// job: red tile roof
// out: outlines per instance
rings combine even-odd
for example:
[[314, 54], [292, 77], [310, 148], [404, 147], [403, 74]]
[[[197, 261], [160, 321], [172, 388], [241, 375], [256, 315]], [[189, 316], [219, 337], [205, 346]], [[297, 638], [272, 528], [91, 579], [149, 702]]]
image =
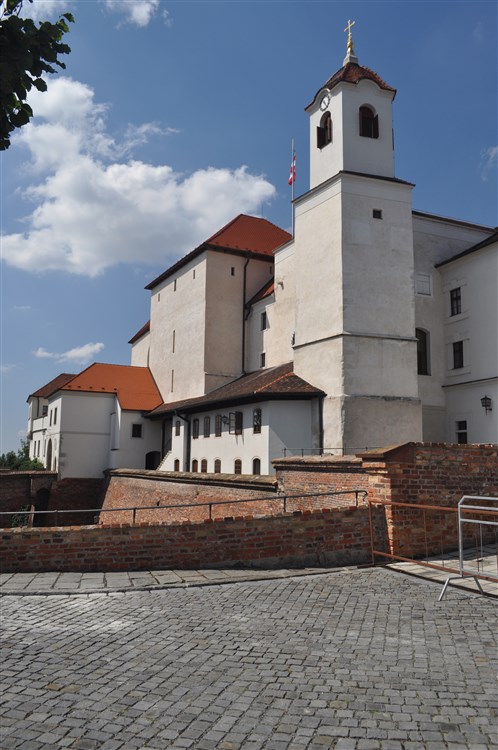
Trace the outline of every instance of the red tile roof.
[[145, 367], [128, 366], [94, 363], [78, 375], [74, 376], [71, 381], [62, 386], [60, 390], [72, 392], [109, 393], [116, 394], [122, 409], [136, 411], [149, 411], [160, 405], [162, 401], [159, 391], [149, 369]]
[[275, 290], [275, 283], [273, 277], [251, 298], [247, 304], [247, 308], [251, 306], [257, 302], [273, 294]]
[[130, 344], [132, 344], [139, 340], [140, 338], [150, 331], [150, 320], [143, 325], [140, 330], [136, 332], [128, 342]]
[[75, 377], [75, 374], [61, 373], [57, 377], [53, 379], [48, 383], [29, 395], [28, 400], [32, 397], [43, 398], [47, 399], [53, 393], [60, 389], [67, 382]]
[[290, 234], [267, 220], [262, 218], [241, 214], [234, 219], [192, 251], [178, 261], [146, 286], [146, 289], [151, 290], [164, 280], [175, 273], [186, 264], [206, 250], [213, 250], [245, 255], [249, 254], [261, 258], [268, 257], [273, 259], [273, 251], [293, 238]]
[[394, 92], [395, 95], [397, 90], [390, 86], [373, 71], [366, 67], [350, 62], [345, 65], [330, 77], [323, 86], [319, 89], [317, 93], [308, 107], [314, 103], [319, 92], [326, 88], [331, 90], [337, 85], [342, 82], [357, 84], [361, 80], [370, 80], [374, 82], [381, 88], [385, 90]]
[[188, 412], [201, 411], [218, 405], [223, 406], [260, 401], [291, 399], [309, 399], [324, 395], [323, 391], [313, 386], [293, 373], [293, 362], [283, 365], [253, 372], [243, 376], [202, 396], [177, 402], [164, 403], [148, 415], [152, 417], [161, 417], [165, 415], [180, 411]]
[[292, 239], [291, 235], [276, 225], [262, 218], [240, 214], [211, 237], [205, 241], [205, 245], [242, 250], [265, 255], [273, 256], [273, 252], [276, 248]]

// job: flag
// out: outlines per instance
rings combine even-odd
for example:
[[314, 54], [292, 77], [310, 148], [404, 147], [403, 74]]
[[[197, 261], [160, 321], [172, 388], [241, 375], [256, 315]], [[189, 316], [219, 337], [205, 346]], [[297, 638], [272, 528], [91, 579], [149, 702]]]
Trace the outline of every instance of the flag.
[[290, 174], [288, 180], [288, 184], [291, 186], [296, 180], [296, 155], [295, 151], [293, 151], [292, 160], [290, 170]]

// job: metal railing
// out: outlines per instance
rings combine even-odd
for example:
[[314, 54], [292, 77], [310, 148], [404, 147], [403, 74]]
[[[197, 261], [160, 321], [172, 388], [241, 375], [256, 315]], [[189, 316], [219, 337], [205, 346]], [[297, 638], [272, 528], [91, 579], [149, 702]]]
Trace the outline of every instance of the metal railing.
[[[26, 516], [31, 515], [45, 517], [50, 515], [55, 516], [55, 526], [57, 526], [59, 518], [68, 514], [93, 514], [97, 516], [109, 513], [131, 513], [131, 526], [136, 523], [137, 514], [147, 510], [156, 512], [168, 510], [176, 510], [188, 508], [200, 508], [204, 507], [208, 509], [208, 519], [213, 520], [213, 508], [217, 506], [256, 503], [282, 503], [281, 513], [296, 512], [300, 508], [289, 508], [292, 502], [305, 499], [326, 498], [350, 495], [354, 495], [354, 504], [358, 508], [360, 500], [366, 500], [367, 491], [360, 489], [319, 493], [304, 493], [289, 495], [278, 495], [274, 497], [262, 496], [251, 498], [205, 501], [206, 502], [142, 506], [128, 506], [116, 508], [81, 509], [34, 511], [26, 512]], [[0, 518], [13, 515], [12, 511], [6, 512], [4, 511], [0, 513]], [[316, 506], [320, 508], [325, 506]], [[174, 519], [171, 523], [175, 523]]]
[[[441, 600], [450, 581], [457, 578], [471, 577], [475, 579], [477, 587], [482, 591], [478, 578], [498, 583], [498, 533], [483, 532], [483, 527], [495, 527], [498, 531], [498, 498], [471, 496], [463, 496], [456, 507], [377, 500], [368, 500], [372, 556], [372, 565], [378, 557], [395, 561], [412, 563], [452, 574], [448, 578], [439, 598]], [[393, 513], [398, 509], [406, 509], [420, 512], [420, 521], [412, 516], [409, 535], [405, 525], [403, 541], [405, 554], [400, 554], [392, 549], [400, 542], [395, 535], [400, 532], [401, 525], [396, 523], [396, 519], [391, 519], [391, 533], [395, 538], [388, 539], [387, 527], [383, 528], [384, 543], [391, 548], [387, 550], [378, 548], [376, 537], [376, 520], [378, 525], [380, 519], [374, 519], [374, 511], [376, 507], [390, 508]], [[493, 557], [497, 561], [492, 565], [484, 566], [484, 561]], [[474, 527], [473, 532], [464, 531], [464, 524], [470, 524]], [[476, 505], [466, 502], [471, 501], [486, 501], [486, 505]], [[469, 568], [469, 562], [474, 560], [477, 567]], [[407, 544], [409, 539], [412, 543], [411, 551]]]
[[[287, 447], [282, 449], [282, 457], [289, 457], [322, 456], [332, 456], [337, 455], [341, 456], [345, 455], [345, 448], [341, 446], [342, 447], [312, 448], [305, 447], [293, 448]], [[352, 447], [347, 449], [347, 455], [352, 455], [356, 453], [377, 449], [384, 446], [359, 446], [357, 447]]]

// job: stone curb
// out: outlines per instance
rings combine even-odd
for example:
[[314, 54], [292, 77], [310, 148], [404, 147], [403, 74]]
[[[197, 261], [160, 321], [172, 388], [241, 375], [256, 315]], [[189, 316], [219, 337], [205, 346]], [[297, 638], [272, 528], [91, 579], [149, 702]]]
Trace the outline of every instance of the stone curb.
[[319, 576], [359, 569], [357, 565], [316, 571], [311, 570], [303, 571], [297, 570], [282, 574], [254, 574], [218, 580], [206, 580], [159, 584], [143, 586], [125, 586], [98, 588], [85, 590], [63, 589], [44, 589], [25, 591], [27, 590], [14, 590], [10, 591], [0, 590], [0, 598], [8, 596], [22, 597], [27, 596], [85, 596], [98, 594], [103, 595], [120, 593], [154, 591], [179, 588], [180, 589], [227, 585], [236, 583], [240, 583], [269, 580], [280, 580], [292, 578], [311, 576]]

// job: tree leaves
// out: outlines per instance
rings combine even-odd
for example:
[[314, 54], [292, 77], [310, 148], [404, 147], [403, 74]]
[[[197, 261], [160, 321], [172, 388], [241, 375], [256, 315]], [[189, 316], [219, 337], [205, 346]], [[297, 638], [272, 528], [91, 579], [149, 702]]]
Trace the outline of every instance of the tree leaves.
[[55, 24], [45, 20], [37, 26], [33, 20], [19, 16], [24, 0], [1, 0], [0, 7], [0, 150], [6, 150], [10, 144], [10, 135], [16, 129], [26, 124], [33, 115], [32, 109], [26, 102], [27, 96], [33, 85], [38, 91], [44, 91], [48, 88], [42, 75], [48, 73], [52, 74], [66, 67], [58, 56], [70, 53], [70, 47], [62, 41], [63, 37], [69, 30], [68, 23], [73, 23], [74, 19], [71, 13], [64, 13]]

